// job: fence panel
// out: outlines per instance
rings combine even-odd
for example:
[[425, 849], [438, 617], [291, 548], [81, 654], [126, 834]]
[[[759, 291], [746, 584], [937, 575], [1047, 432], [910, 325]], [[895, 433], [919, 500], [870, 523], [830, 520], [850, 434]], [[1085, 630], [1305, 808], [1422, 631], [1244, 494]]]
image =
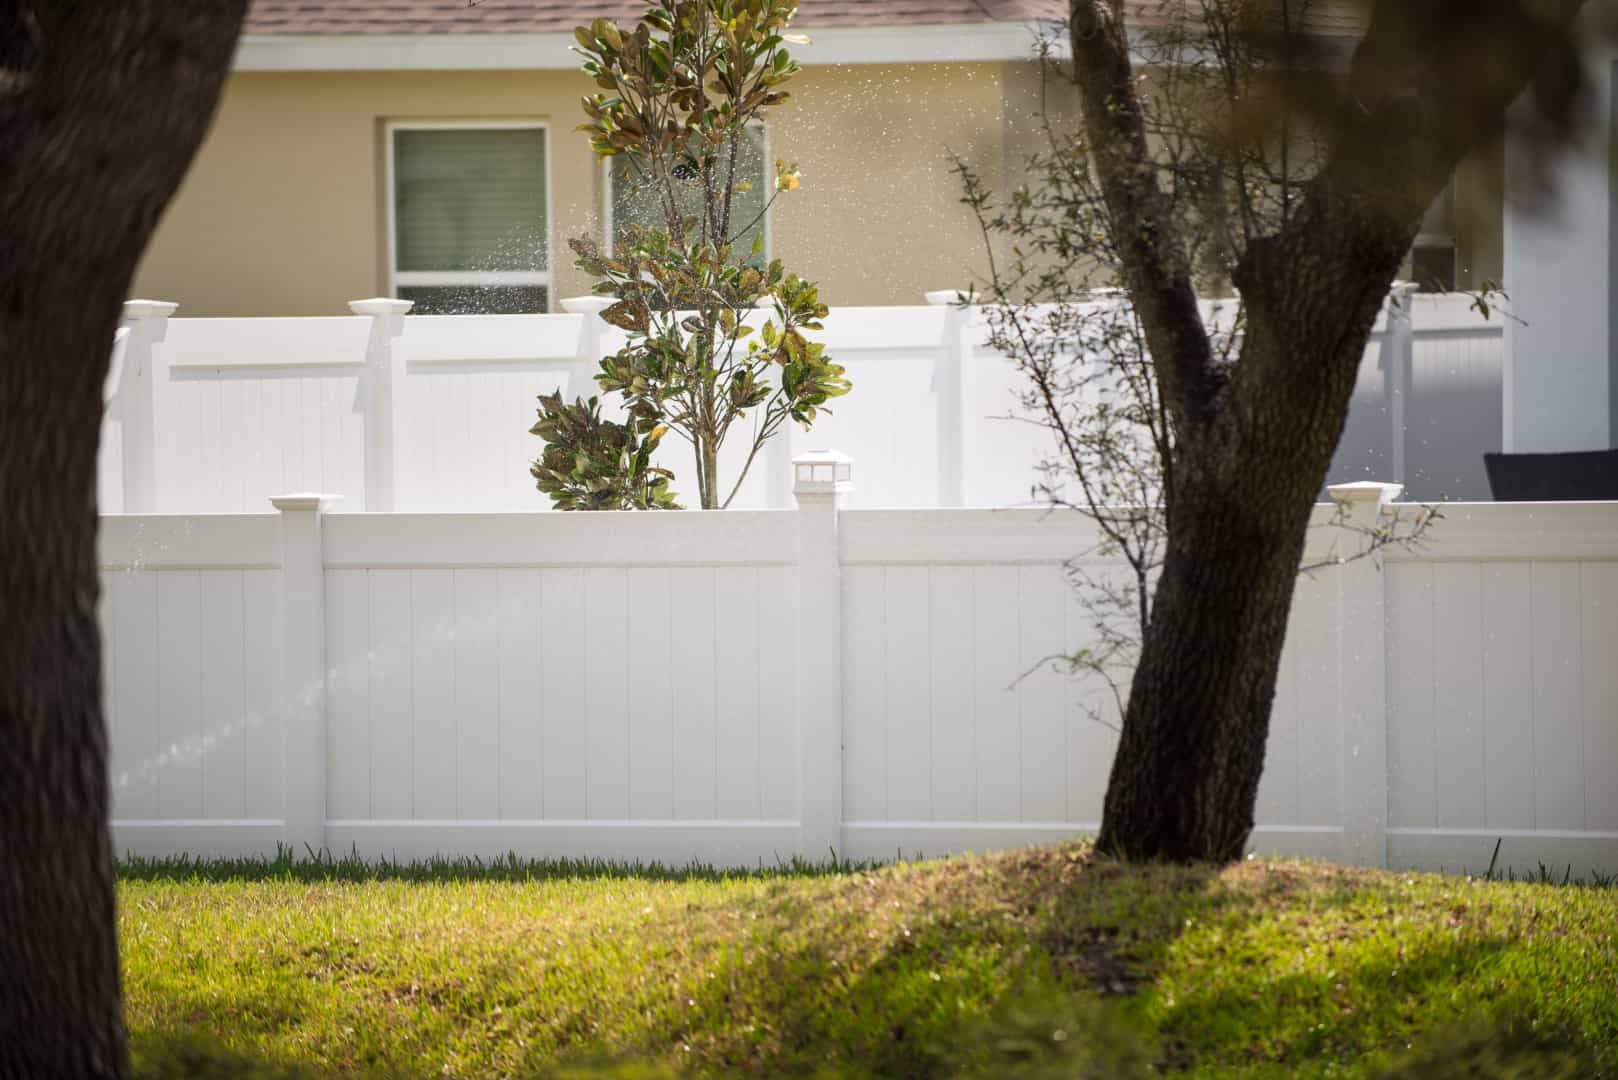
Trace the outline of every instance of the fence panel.
[[596, 392], [577, 376], [576, 363], [585, 329], [583, 315], [546, 316], [432, 316], [404, 318], [396, 348], [403, 376], [395, 382], [396, 457], [398, 509], [466, 512], [484, 510], [547, 510], [550, 502], [536, 490], [528, 468], [543, 444], [528, 432], [536, 418], [538, 396], [561, 390], [569, 396]]
[[1618, 763], [1618, 689], [1608, 648], [1618, 627], [1618, 541], [1613, 540], [1614, 508], [1608, 504], [1534, 507], [1468, 506], [1457, 508], [1436, 526], [1429, 552], [1420, 557], [1399, 556], [1389, 567], [1389, 849], [1393, 864], [1434, 865], [1475, 872], [1486, 867], [1498, 838], [1503, 859], [1518, 865], [1539, 861], [1578, 869], [1608, 863], [1618, 850], [1614, 768]]
[[[527, 470], [543, 446], [529, 433], [540, 394], [590, 395], [598, 357], [622, 345], [622, 334], [598, 320], [599, 298], [578, 298], [565, 315], [400, 317], [407, 304], [383, 299], [355, 302], [353, 317], [282, 319], [169, 319], [174, 305], [131, 301], [118, 344], [102, 441], [101, 505], [108, 511], [240, 513], [283, 491], [312, 490], [342, 496], [345, 511], [473, 512], [549, 510]], [[1032, 505], [1037, 466], [1054, 447], [1020, 405], [1027, 382], [1011, 362], [988, 349], [982, 311], [956, 307], [943, 292], [928, 306], [835, 309], [820, 337], [857, 387], [806, 433], [789, 424], [754, 463], [731, 504], [734, 508], [788, 507], [787, 461], [803, 450], [834, 445], [862, 461], [865, 480], [848, 502], [862, 508]], [[1467, 297], [1417, 296], [1403, 300], [1409, 314], [1380, 319], [1366, 355], [1331, 480], [1394, 479], [1416, 499], [1487, 499], [1481, 455], [1500, 444], [1503, 342], [1500, 315], [1484, 320]], [[676, 434], [665, 441], [660, 459], [677, 472], [676, 488], [687, 505], [697, 505], [694, 452]], [[748, 454], [751, 430], [742, 424], [728, 438], [720, 459], [727, 495]]]
[[280, 319], [169, 319], [161, 340], [141, 344], [127, 361], [147, 367], [153, 393], [149, 432], [154, 460], [154, 503], [145, 510], [172, 513], [242, 513], [258, 510], [270, 495], [288, 490], [318, 490], [341, 495], [352, 509], [364, 509], [365, 414], [361, 396], [370, 320], [357, 317]]
[[[1076, 512], [839, 509], [849, 483], [814, 472], [843, 464], [809, 456], [798, 462], [798, 511], [661, 514], [325, 515], [321, 496], [280, 497], [278, 515], [108, 516], [103, 520], [101, 616], [112, 749], [115, 839], [124, 852], [218, 854], [272, 850], [277, 843], [404, 858], [448, 854], [620, 857], [749, 865], [794, 854], [873, 858], [1005, 847], [1095, 830], [1116, 740], [1117, 702], [1105, 682], [1054, 662], [1094, 641], [1094, 618], [1063, 573], [1072, 559], [1097, 576], [1124, 572], [1095, 556], [1095, 529]], [[1323, 569], [1300, 578], [1281, 666], [1252, 848], [1375, 864], [1481, 872], [1499, 837], [1502, 867], [1618, 871], [1618, 677], [1610, 660], [1618, 631], [1618, 504], [1462, 504], [1448, 507], [1423, 546]], [[1306, 557], [1312, 563], [1361, 541], [1320, 507]], [[1359, 526], [1376, 520], [1382, 490], [1342, 492]]]
[[793, 514], [634, 517], [538, 515], [335, 517], [327, 525], [326, 615], [331, 653], [329, 843], [371, 854], [430, 854], [445, 847], [496, 855], [513, 850], [590, 855], [670, 851], [675, 861], [696, 857], [748, 862], [791, 854], [797, 842], [795, 719], [792, 691], [793, 637], [782, 629], [797, 618], [790, 581], [796, 538]]
[[100, 608], [115, 839], [126, 848], [225, 854], [243, 851], [271, 851], [282, 836], [282, 683], [279, 654], [279, 520], [274, 514], [240, 517], [104, 518], [100, 538], [103, 591]]
[[1491, 497], [1482, 455], [1500, 450], [1503, 425], [1504, 315], [1493, 309], [1486, 318], [1469, 295], [1408, 294], [1399, 301], [1405, 314], [1384, 312], [1371, 337], [1354, 391], [1348, 421], [1329, 474], [1331, 481], [1386, 480], [1404, 484], [1407, 498], [1426, 501], [1486, 501]]

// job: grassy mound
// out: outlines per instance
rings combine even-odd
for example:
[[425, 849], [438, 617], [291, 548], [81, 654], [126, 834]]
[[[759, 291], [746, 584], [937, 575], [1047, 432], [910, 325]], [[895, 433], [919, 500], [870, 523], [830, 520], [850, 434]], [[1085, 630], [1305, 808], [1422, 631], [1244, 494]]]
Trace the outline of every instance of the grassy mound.
[[128, 1012], [139, 1072], [154, 1077], [657, 1075], [999, 1076], [1401, 1077], [1618, 1075], [1618, 889], [1477, 881], [1256, 860], [1224, 870], [1123, 866], [1068, 847], [820, 874], [789, 868], [757, 875], [649, 872], [610, 866], [382, 869], [335, 866], [128, 867], [119, 889]]

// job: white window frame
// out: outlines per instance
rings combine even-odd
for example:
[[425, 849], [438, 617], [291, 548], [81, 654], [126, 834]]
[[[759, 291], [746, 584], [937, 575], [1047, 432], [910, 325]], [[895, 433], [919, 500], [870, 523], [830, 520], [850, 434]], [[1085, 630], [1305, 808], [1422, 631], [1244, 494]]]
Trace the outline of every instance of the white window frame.
[[[1417, 249], [1433, 249], [1448, 250], [1451, 260], [1451, 274], [1455, 281], [1455, 287], [1460, 288], [1460, 268], [1457, 264], [1458, 256], [1456, 235], [1452, 232], [1427, 231], [1424, 227], [1415, 238], [1401, 263], [1400, 276], [1407, 280], [1414, 278], [1415, 257]], [[1450, 199], [1450, 226], [1453, 230], [1458, 192], [1456, 174], [1452, 172], [1450, 178], [1438, 197]], [[1426, 282], [1417, 282], [1418, 287], [1426, 289]], [[1425, 215], [1422, 224], [1426, 224]]]
[[[614, 239], [612, 157], [600, 158], [602, 203], [601, 218], [603, 225], [603, 250], [612, 251]], [[748, 122], [747, 127], [763, 131], [762, 155], [764, 163], [764, 174], [761, 180], [767, 185], [772, 184], [770, 142], [770, 125], [764, 120], [753, 120]], [[773, 250], [773, 213], [767, 209], [764, 215], [763, 234], [765, 241], [764, 257], [768, 261]]]
[[[399, 287], [464, 286], [536, 286], [546, 288], [547, 310], [555, 310], [553, 271], [554, 200], [553, 196], [554, 146], [549, 121], [540, 120], [501, 119], [435, 119], [431, 120], [390, 120], [384, 124], [384, 181], [386, 193], [388, 296], [396, 296]], [[541, 130], [544, 134], [545, 160], [544, 178], [545, 228], [543, 240], [547, 268], [539, 271], [400, 271], [397, 265], [397, 206], [395, 148], [394, 132], [413, 130]]]

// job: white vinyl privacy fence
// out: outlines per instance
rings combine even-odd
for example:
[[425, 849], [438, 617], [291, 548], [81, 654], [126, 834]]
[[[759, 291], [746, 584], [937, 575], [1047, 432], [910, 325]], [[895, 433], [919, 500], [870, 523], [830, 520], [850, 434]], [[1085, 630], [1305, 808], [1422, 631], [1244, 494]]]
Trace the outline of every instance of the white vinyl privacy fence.
[[[124, 852], [214, 854], [273, 851], [277, 844], [403, 858], [447, 854], [617, 857], [751, 865], [796, 855], [883, 858], [1042, 842], [1095, 829], [1116, 738], [1105, 688], [1039, 664], [1092, 639], [1090, 620], [1064, 583], [1063, 562], [1093, 548], [1093, 529], [1070, 511], [851, 508], [834, 460], [801, 465], [794, 509], [671, 514], [324, 514], [321, 496], [281, 497], [274, 513], [105, 516], [100, 547], [117, 846]], [[1366, 863], [1481, 871], [1502, 837], [1501, 866], [1618, 870], [1618, 504], [1451, 506], [1424, 550], [1353, 562], [1301, 580], [1283, 666], [1253, 848]], [[1329, 525], [1322, 507], [1310, 554], [1348, 553], [1357, 535]], [[1349, 492], [1361, 515], [1376, 513], [1380, 490]]]
[[[115, 349], [102, 445], [100, 507], [112, 513], [255, 513], [280, 491], [315, 490], [342, 496], [341, 510], [448, 512], [549, 510], [549, 501], [535, 490], [527, 468], [542, 448], [530, 429], [538, 395], [560, 389], [568, 395], [593, 394], [598, 357], [621, 346], [621, 334], [596, 317], [606, 300], [564, 300], [565, 315], [404, 316], [409, 302], [381, 299], [355, 302], [351, 316], [323, 318], [174, 319], [175, 304], [131, 301]], [[788, 508], [788, 461], [802, 450], [834, 444], [857, 458], [869, 480], [850, 498], [856, 507], [1028, 506], [1037, 463], [1049, 450], [1042, 430], [1014, 419], [1024, 381], [1008, 360], [985, 349], [982, 312], [953, 305], [954, 293], [942, 292], [927, 306], [834, 309], [820, 337], [856, 385], [808, 435], [789, 427], [769, 445], [734, 506]], [[1416, 297], [1392, 304], [1373, 333], [1332, 479], [1404, 482], [1412, 499], [1487, 499], [1482, 453], [1501, 447], [1501, 327], [1472, 309], [1470, 297]], [[689, 451], [671, 438], [664, 446], [691, 502]], [[734, 439], [721, 465], [732, 476], [745, 449]]]
[[1388, 480], [1404, 485], [1407, 498], [1430, 501], [1486, 500], [1491, 497], [1482, 455], [1501, 451], [1505, 405], [1503, 385], [1505, 317], [1498, 307], [1489, 307], [1486, 317], [1471, 294], [1426, 294], [1401, 291], [1386, 307], [1369, 342], [1352, 399], [1350, 415], [1330, 472], [1332, 482]]

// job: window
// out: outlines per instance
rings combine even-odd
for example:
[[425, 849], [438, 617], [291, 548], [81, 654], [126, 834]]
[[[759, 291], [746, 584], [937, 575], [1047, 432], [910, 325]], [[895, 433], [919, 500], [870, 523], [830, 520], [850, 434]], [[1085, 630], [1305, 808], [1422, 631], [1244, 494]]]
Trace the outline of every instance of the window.
[[[737, 179], [752, 184], [751, 190], [737, 193], [732, 204], [732, 232], [741, 234], [732, 243], [740, 257], [745, 258], [758, 235], [765, 235], [768, 246], [767, 216], [764, 211], [773, 188], [772, 173], [767, 167], [768, 154], [766, 134], [763, 124], [755, 123], [748, 126], [737, 152]], [[650, 184], [640, 178], [636, 167], [626, 154], [606, 159], [606, 231], [609, 241], [615, 241], [627, 225], [660, 226], [664, 224], [663, 214]], [[683, 207], [694, 217], [700, 204], [700, 186], [693, 182], [688, 191]]]
[[1454, 292], [1457, 284], [1455, 222], [1455, 183], [1453, 178], [1426, 213], [1410, 253], [1407, 272], [1402, 275], [1415, 283], [1421, 292]]
[[391, 287], [394, 296], [416, 302], [412, 313], [437, 314], [545, 312], [548, 308], [551, 279], [549, 269], [547, 165], [547, 130], [539, 123], [490, 122], [442, 124], [392, 124], [387, 131]]

